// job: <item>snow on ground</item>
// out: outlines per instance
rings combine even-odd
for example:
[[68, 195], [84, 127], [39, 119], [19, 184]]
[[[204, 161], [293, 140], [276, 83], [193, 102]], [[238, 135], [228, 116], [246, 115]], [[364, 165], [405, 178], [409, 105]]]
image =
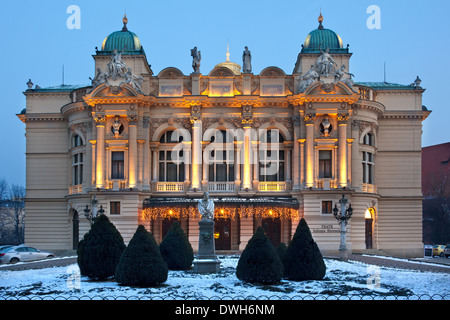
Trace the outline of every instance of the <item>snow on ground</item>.
[[112, 280], [100, 282], [91, 281], [86, 277], [80, 277], [77, 263], [66, 267], [57, 267], [33, 270], [15, 271], [0, 270], [0, 299], [47, 299], [51, 298], [64, 299], [176, 299], [182, 300], [217, 299], [328, 299], [335, 297], [341, 298], [368, 297], [372, 299], [443, 299], [450, 300], [450, 274], [412, 271], [381, 267], [354, 262], [345, 262], [326, 258], [327, 273], [323, 280], [298, 282], [283, 280], [277, 285], [261, 285], [245, 283], [236, 278], [235, 271], [238, 260], [238, 256], [219, 256], [221, 262], [221, 272], [217, 274], [198, 275], [190, 271], [169, 271], [168, 280], [160, 286], [148, 288], [141, 288], [121, 286]]

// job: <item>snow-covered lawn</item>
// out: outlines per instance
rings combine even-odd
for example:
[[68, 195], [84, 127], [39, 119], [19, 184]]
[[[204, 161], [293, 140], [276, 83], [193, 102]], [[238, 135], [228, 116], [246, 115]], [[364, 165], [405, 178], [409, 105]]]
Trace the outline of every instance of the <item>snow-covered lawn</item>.
[[33, 270], [15, 271], [0, 270], [0, 299], [92, 299], [175, 299], [179, 300], [228, 299], [327, 299], [333, 298], [346, 299], [364, 298], [375, 299], [443, 299], [450, 300], [450, 274], [412, 271], [381, 267], [354, 262], [344, 262], [326, 258], [327, 273], [323, 281], [312, 281], [296, 282], [284, 280], [277, 285], [261, 285], [245, 283], [236, 278], [235, 271], [238, 260], [238, 256], [219, 256], [221, 262], [221, 272], [217, 274], [198, 275], [190, 271], [169, 271], [168, 280], [158, 287], [140, 288], [121, 286], [114, 281], [94, 282], [85, 277], [80, 277], [78, 266], [74, 264], [67, 267], [57, 267]]

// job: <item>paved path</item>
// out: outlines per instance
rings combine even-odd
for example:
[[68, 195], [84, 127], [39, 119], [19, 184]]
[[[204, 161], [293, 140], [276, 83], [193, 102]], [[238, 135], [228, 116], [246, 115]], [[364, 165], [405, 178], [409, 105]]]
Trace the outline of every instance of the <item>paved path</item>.
[[[419, 259], [421, 258], [407, 260], [405, 259], [399, 259], [387, 257], [353, 254], [348, 257], [350, 262], [355, 262], [386, 267], [419, 271], [424, 272], [431, 272], [450, 273], [450, 259], [439, 260], [437, 259]], [[9, 270], [13, 271], [17, 270], [38, 269], [52, 267], [56, 267], [67, 266], [76, 263], [77, 259], [74, 255], [71, 257], [63, 257], [34, 262], [3, 265], [0, 265], [0, 270]], [[338, 259], [337, 257], [325, 257], [327, 258]]]
[[424, 272], [431, 272], [450, 273], [450, 265], [446, 264], [448, 261], [443, 261], [446, 263], [436, 263], [435, 259], [399, 259], [387, 257], [376, 256], [362, 255], [353, 254], [349, 256], [349, 261], [354, 261], [374, 265], [382, 266], [386, 267], [403, 269], [419, 271]]

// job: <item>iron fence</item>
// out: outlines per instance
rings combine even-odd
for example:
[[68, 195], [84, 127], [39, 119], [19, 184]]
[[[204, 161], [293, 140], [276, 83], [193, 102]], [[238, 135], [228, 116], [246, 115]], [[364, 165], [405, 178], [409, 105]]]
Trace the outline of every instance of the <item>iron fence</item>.
[[133, 301], [223, 301], [411, 301], [450, 300], [450, 294], [441, 294], [401, 295], [356, 295], [318, 295], [280, 295], [242, 296], [238, 295], [234, 296], [196, 296], [183, 298], [153, 295], [146, 295], [116, 296], [108, 295], [104, 296], [100, 295], [82, 295], [78, 296], [72, 295], [29, 295], [23, 296], [19, 295], [13, 296], [0, 296], [0, 301], [14, 301], [18, 300], [25, 301], [37, 301], [58, 300], [75, 301], [79, 300], [94, 301], [114, 301], [118, 300]]

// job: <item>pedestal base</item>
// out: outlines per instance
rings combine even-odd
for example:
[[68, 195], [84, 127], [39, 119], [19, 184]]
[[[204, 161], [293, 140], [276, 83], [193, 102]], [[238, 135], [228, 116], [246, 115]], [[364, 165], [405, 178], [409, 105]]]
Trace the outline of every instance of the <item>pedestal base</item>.
[[194, 268], [194, 272], [199, 273], [216, 273], [220, 272], [220, 260], [218, 260], [215, 254], [214, 225], [214, 220], [200, 220], [199, 223], [199, 245], [198, 254], [196, 258], [193, 262]]
[[349, 261], [348, 260], [349, 254], [350, 254], [348, 249], [341, 249], [340, 247], [339, 251], [339, 255], [341, 260], [345, 262]]
[[196, 273], [219, 273], [220, 271], [220, 260], [216, 259], [195, 259], [193, 262], [194, 267], [193, 271]]

